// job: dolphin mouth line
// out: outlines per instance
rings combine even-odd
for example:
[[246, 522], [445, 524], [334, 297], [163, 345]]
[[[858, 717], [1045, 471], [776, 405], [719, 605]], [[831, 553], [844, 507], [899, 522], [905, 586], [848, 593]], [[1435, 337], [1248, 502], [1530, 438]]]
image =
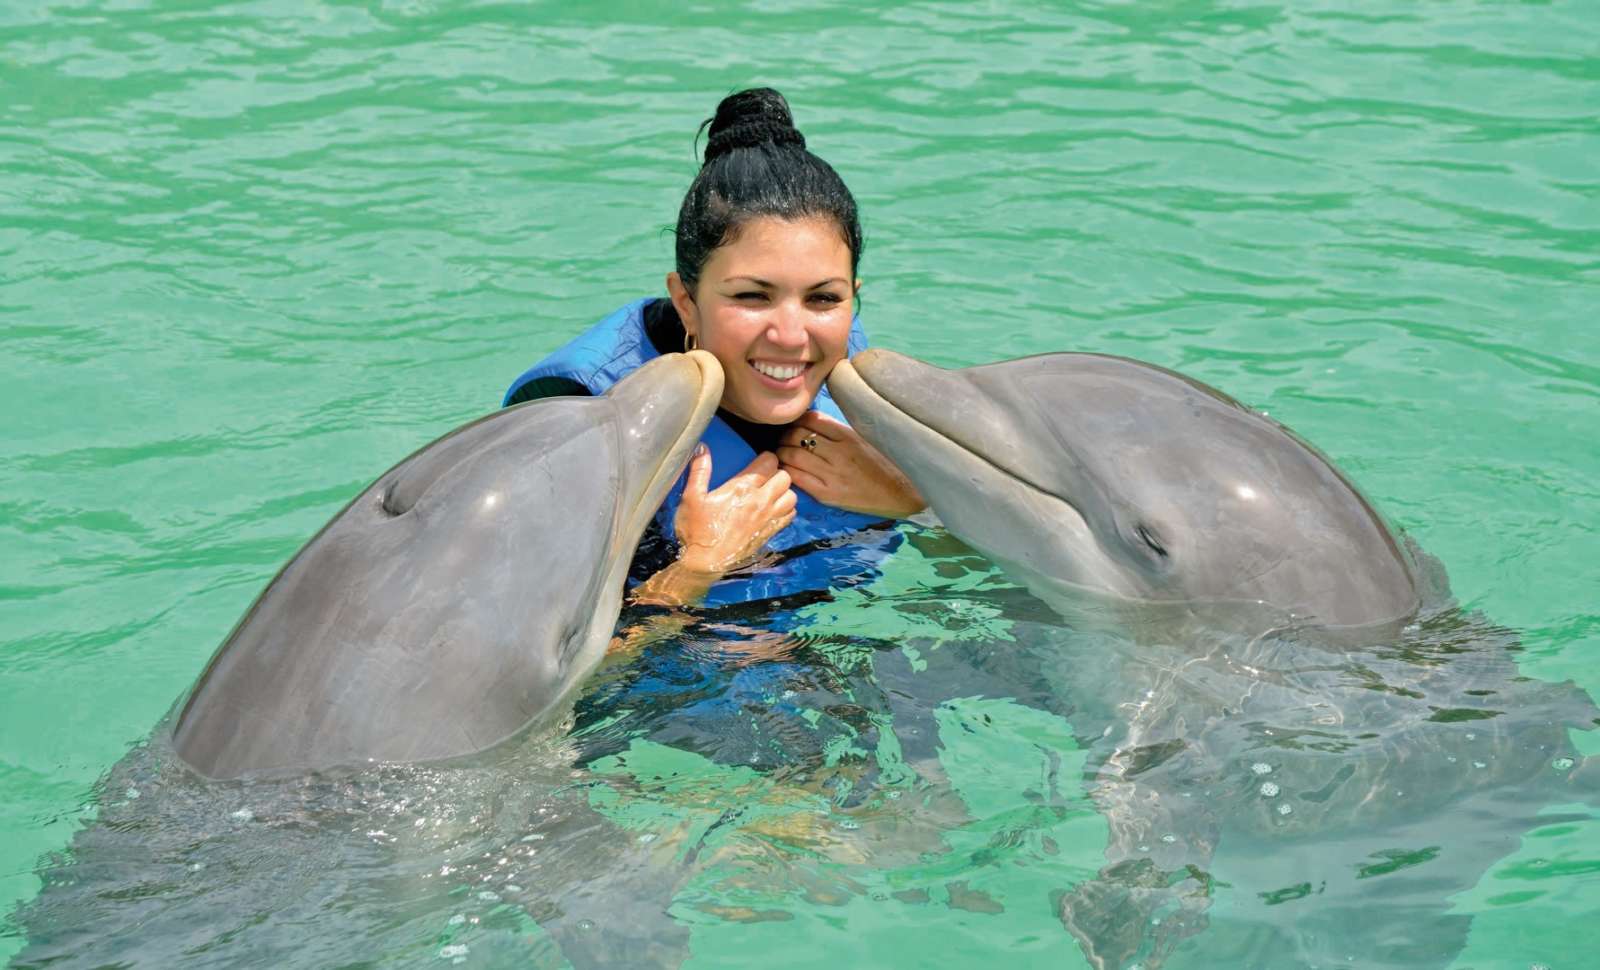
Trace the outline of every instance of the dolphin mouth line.
[[[611, 569], [596, 570], [588, 593], [592, 599], [602, 603], [614, 595], [620, 608], [626, 577], [639, 541], [685, 463], [687, 453], [703, 432], [722, 397], [723, 381], [720, 365], [707, 351], [695, 350], [685, 355], [699, 368], [700, 382], [693, 410], [670, 446], [664, 449], [632, 504], [615, 517], [610, 539]], [[615, 624], [616, 611], [601, 608], [586, 622], [573, 626], [557, 649], [563, 664], [581, 663], [574, 657], [595, 644], [596, 626], [604, 617], [604, 630], [608, 635]], [[626, 442], [618, 428], [619, 453], [626, 453]], [[577, 688], [580, 678], [568, 685], [567, 692]], [[549, 710], [534, 720], [549, 716]], [[524, 724], [515, 734], [527, 729]]]
[[1062, 504], [1088, 528], [1088, 519], [1074, 502], [1038, 484], [1030, 478], [999, 463], [986, 454], [967, 445], [930, 424], [916, 417], [877, 390], [862, 373], [846, 360], [835, 366], [836, 373], [841, 367], [847, 368], [861, 387], [868, 392], [887, 409], [966, 455], [1013, 481], [1048, 500]]
[[665, 497], [665, 493], [680, 472], [684, 454], [693, 442], [698, 440], [721, 398], [720, 366], [708, 352], [696, 350], [687, 354], [700, 370], [701, 381], [697, 399], [690, 418], [670, 447], [664, 450], [634, 505], [621, 520], [622, 527], [613, 540], [614, 545], [619, 538], [641, 535]]

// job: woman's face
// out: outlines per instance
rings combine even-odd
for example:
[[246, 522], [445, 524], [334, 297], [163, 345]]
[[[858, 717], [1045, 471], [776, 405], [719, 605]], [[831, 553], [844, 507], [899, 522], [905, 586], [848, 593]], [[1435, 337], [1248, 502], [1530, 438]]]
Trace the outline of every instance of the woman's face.
[[806, 412], [834, 365], [845, 356], [855, 290], [850, 252], [837, 225], [830, 218], [791, 220], [760, 216], [743, 224], [735, 239], [715, 249], [704, 264], [694, 294], [687, 293], [677, 273], [668, 274], [669, 293], [688, 333], [697, 337], [699, 347], [716, 355], [725, 372], [722, 408], [753, 422], [777, 425], [788, 424]]

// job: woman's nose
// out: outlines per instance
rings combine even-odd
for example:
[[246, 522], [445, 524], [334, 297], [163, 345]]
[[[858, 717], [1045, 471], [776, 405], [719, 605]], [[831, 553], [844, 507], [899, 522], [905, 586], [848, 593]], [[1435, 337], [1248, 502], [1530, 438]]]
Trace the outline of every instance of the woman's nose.
[[784, 301], [776, 307], [766, 331], [766, 338], [774, 345], [785, 348], [804, 347], [808, 341], [803, 310], [796, 302]]

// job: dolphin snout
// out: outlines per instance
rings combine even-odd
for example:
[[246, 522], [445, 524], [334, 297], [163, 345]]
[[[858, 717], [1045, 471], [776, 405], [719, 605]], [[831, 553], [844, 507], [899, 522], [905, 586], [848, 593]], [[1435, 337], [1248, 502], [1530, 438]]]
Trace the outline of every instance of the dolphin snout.
[[724, 381], [724, 373], [720, 364], [714, 355], [707, 351], [696, 349], [681, 355], [696, 364], [700, 374], [702, 395], [710, 397], [720, 402]]
[[872, 348], [860, 352], [846, 361], [842, 361], [835, 370], [846, 365], [870, 387], [880, 394], [893, 399], [889, 389], [906, 382], [916, 380], [919, 372], [930, 373], [936, 370], [932, 366], [893, 351], [877, 348]]

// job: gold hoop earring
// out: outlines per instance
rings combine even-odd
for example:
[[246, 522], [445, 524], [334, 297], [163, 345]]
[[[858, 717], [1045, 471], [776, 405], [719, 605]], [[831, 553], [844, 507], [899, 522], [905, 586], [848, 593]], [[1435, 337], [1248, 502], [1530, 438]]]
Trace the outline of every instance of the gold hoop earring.
[[686, 331], [684, 339], [684, 352], [686, 353], [698, 348], [697, 336]]

